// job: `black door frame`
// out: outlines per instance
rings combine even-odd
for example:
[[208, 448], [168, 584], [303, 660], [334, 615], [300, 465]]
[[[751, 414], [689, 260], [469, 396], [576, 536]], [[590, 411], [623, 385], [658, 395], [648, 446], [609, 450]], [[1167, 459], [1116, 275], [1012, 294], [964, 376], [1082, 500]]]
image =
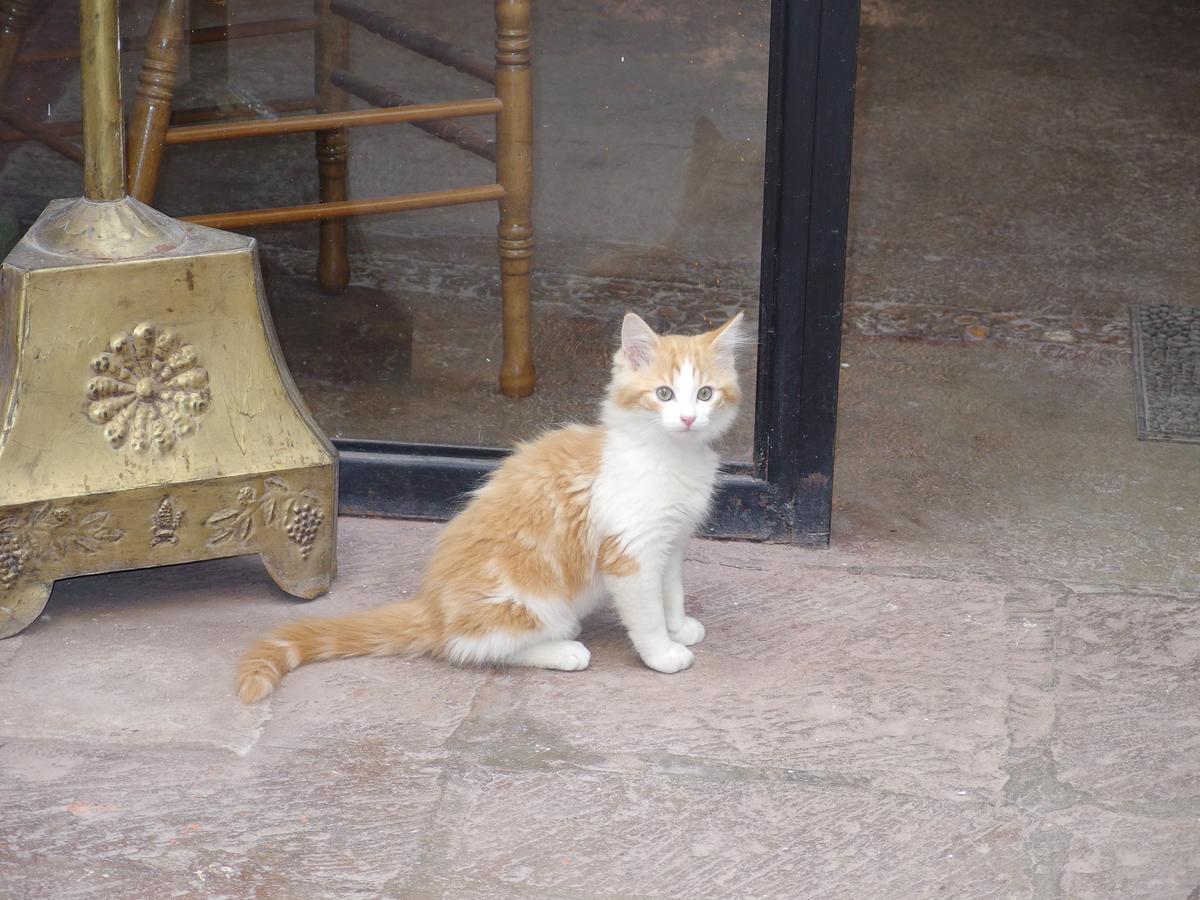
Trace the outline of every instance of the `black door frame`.
[[[725, 466], [707, 533], [712, 536], [824, 546], [828, 541], [831, 509], [857, 46], [860, 0], [772, 0], [766, 147], [764, 212], [754, 462]], [[461, 497], [498, 465], [507, 451], [388, 442], [334, 439], [340, 453], [340, 510], [343, 514], [431, 519], [447, 519], [461, 506]]]

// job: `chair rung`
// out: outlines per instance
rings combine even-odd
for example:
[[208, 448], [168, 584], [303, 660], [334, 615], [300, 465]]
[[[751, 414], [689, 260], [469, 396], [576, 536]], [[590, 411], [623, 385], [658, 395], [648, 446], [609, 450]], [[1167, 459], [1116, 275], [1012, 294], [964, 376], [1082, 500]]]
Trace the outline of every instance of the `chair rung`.
[[[439, 139], [475, 154], [492, 163], [496, 162], [495, 144], [478, 132], [454, 120], [437, 120], [428, 122], [414, 121], [409, 123]], [[419, 104], [403, 95], [366, 81], [351, 73], [340, 69], [333, 72], [330, 79], [332, 84], [375, 107], [384, 108], [411, 108]]]
[[66, 140], [44, 124], [26, 116], [21, 111], [0, 103], [0, 121], [4, 121], [26, 137], [36, 140], [62, 156], [78, 164], [83, 165], [84, 157], [82, 149]]
[[330, 7], [331, 12], [389, 41], [456, 70], [490, 84], [495, 84], [494, 65], [435, 36], [414, 28], [395, 18], [346, 0], [333, 0]]
[[168, 145], [318, 131], [406, 122], [418, 122], [444, 118], [494, 115], [502, 109], [502, 103], [494, 97], [485, 99], [432, 103], [396, 108], [321, 113], [309, 115], [231, 123], [218, 123], [167, 129], [165, 140]]
[[[257, 111], [247, 107], [241, 107], [229, 110], [216, 106], [208, 106], [173, 110], [171, 120], [182, 124], [186, 124], [233, 119], [242, 119], [257, 115]], [[317, 108], [319, 102], [316, 97], [294, 97], [268, 100], [262, 104], [275, 113], [292, 112]], [[53, 123], [41, 123], [46, 129], [60, 137], [72, 137], [82, 133], [82, 124], [79, 120]], [[17, 142], [31, 139], [27, 134], [14, 128], [0, 130], [0, 143]]]
[[499, 183], [481, 186], [365, 200], [353, 200], [311, 204], [296, 206], [182, 217], [182, 221], [218, 228], [235, 229], [252, 226], [352, 217], [467, 204], [499, 200], [505, 196], [505, 189]]

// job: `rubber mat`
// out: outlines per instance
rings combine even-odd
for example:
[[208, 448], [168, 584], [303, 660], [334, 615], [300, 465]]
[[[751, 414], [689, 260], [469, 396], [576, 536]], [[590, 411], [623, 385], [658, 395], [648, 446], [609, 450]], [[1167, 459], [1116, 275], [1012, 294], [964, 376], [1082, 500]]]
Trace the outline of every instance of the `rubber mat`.
[[1142, 439], [1193, 442], [1200, 443], [1200, 308], [1163, 305], [1139, 305], [1130, 307], [1135, 376], [1135, 395], [1138, 437]]

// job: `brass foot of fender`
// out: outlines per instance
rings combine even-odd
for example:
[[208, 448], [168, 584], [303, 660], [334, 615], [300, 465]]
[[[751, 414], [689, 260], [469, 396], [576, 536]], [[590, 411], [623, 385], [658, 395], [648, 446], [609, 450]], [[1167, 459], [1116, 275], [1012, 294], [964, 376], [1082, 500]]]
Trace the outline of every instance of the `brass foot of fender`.
[[261, 558], [268, 573], [277, 586], [286, 593], [305, 600], [312, 600], [326, 593], [331, 585], [332, 575], [328, 569], [316, 564], [297, 564], [294, 560], [269, 554], [262, 554]]
[[20, 632], [40, 616], [48, 600], [52, 585], [44, 582], [18, 582], [7, 585], [0, 586], [0, 639], [12, 636]]
[[[4, 262], [0, 293], [0, 549], [0, 598], [2, 634], [14, 634], [35, 618], [56, 578], [241, 555], [261, 555], [279, 586], [312, 599], [328, 587], [335, 572], [337, 454], [312, 421], [285, 369], [266, 307], [254, 240], [194, 225], [170, 221], [128, 199], [103, 205], [130, 205], [136, 216], [102, 218], [104, 228], [75, 226], [76, 211], [89, 209], [88, 203], [53, 204]], [[133, 259], [112, 257], [131, 246], [111, 222], [175, 238]]]

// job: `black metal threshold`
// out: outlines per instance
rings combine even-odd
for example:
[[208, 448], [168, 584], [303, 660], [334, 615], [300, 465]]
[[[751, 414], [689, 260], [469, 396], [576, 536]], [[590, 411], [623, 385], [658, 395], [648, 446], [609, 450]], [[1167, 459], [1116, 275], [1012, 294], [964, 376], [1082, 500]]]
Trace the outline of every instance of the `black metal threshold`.
[[[334, 439], [340, 458], [339, 513], [352, 516], [391, 517], [442, 521], [454, 516], [465, 504], [468, 496], [505, 458], [507, 451], [483, 448]], [[752, 465], [734, 463], [723, 466], [713, 512], [703, 532], [708, 537], [825, 545], [825, 536], [797, 541], [778, 511], [770, 484], [754, 475]]]

